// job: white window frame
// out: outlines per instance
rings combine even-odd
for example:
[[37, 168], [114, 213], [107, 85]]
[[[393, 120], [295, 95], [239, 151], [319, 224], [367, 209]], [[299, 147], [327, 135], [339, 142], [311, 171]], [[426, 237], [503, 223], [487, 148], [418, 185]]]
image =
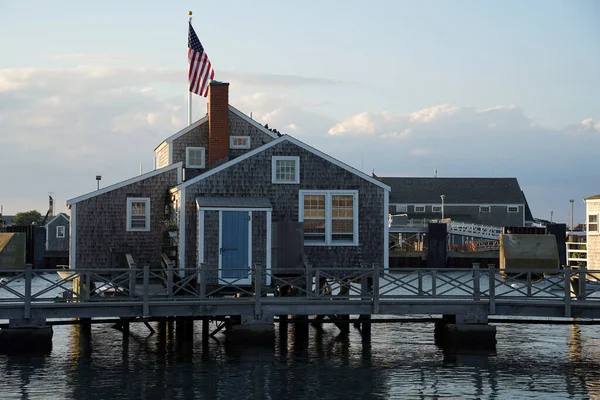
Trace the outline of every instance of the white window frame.
[[[507, 213], [519, 213], [520, 211], [520, 207], [517, 205], [508, 205], [507, 208]], [[517, 210], [512, 210], [510, 209], [515, 209]]]
[[[300, 176], [300, 158], [297, 156], [272, 156], [272, 183], [277, 184], [300, 184], [299, 174]], [[290, 161], [290, 160], [295, 162], [295, 175], [294, 180], [276, 180], [277, 170], [277, 162], [280, 161]]]
[[[414, 205], [413, 208], [413, 212], [416, 213], [425, 213], [426, 211], [426, 205]], [[422, 208], [422, 210], [417, 210], [417, 208]]]
[[[205, 147], [186, 147], [186, 168], [195, 168], [200, 169], [205, 168], [206, 152], [206, 151]], [[190, 164], [190, 151], [195, 151], [197, 150], [201, 151], [202, 154], [201, 159], [201, 164]]]
[[[491, 206], [489, 205], [480, 205], [479, 208], [479, 212], [482, 213], [490, 213], [491, 211]], [[508, 208], [507, 209], [508, 211]]]
[[[587, 213], [586, 224], [586, 229], [588, 234], [599, 235], [600, 235], [600, 213], [589, 213], [588, 215]], [[596, 225], [596, 229], [592, 230], [590, 228], [590, 217], [592, 216], [596, 216], [596, 221], [594, 224]]]
[[[251, 143], [250, 136], [230, 136], [230, 149], [250, 149], [251, 145]], [[241, 145], [236, 145], [235, 142], [237, 140], [245, 140], [246, 142], [245, 144]]]
[[[305, 246], [359, 246], [359, 225], [358, 190], [299, 190], [299, 222], [304, 222], [304, 195], [325, 195], [325, 241], [321, 242], [304, 242]], [[332, 195], [353, 195], [353, 241], [336, 241], [332, 240]]]
[[[150, 232], [150, 211], [151, 199], [148, 197], [134, 197], [132, 198], [127, 198], [126, 223], [126, 232]], [[146, 204], [145, 209], [145, 227], [141, 228], [133, 228], [131, 223], [132, 213], [132, 203], [144, 202]]]
[[[60, 226], [56, 226], [56, 238], [61, 238], [59, 239], [65, 238], [65, 234], [66, 230], [64, 225], [58, 225]], [[63, 229], [60, 229], [61, 228]]]
[[442, 209], [441, 203], [440, 205], [431, 205], [432, 214], [433, 213], [441, 213]]

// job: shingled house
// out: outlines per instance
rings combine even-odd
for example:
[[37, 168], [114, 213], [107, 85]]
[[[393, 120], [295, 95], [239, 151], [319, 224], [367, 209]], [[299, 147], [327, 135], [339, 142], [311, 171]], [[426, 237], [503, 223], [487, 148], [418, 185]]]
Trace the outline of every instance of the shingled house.
[[442, 196], [443, 196], [443, 216], [457, 221], [502, 227], [503, 226], [528, 226], [534, 221], [525, 197], [516, 178], [483, 178], [399, 177], [378, 177], [381, 181], [391, 187], [390, 204], [390, 214], [406, 214], [409, 219], [438, 219], [442, 217]]
[[388, 205], [390, 188], [385, 184], [287, 135], [279, 136], [228, 104], [229, 83], [212, 82], [209, 87], [208, 112], [206, 116], [163, 141], [155, 150], [156, 170], [132, 179], [68, 201], [71, 211], [71, 267], [110, 267], [115, 249], [128, 248], [139, 265], [158, 266], [165, 226], [175, 224], [178, 233], [177, 246], [177, 263], [180, 268], [196, 268], [201, 264], [221, 271], [221, 279], [235, 278], [239, 284], [249, 283], [249, 270], [257, 264], [270, 271], [272, 265], [273, 225], [284, 222], [302, 223], [304, 251], [309, 262], [316, 267], [353, 267], [376, 264], [388, 268]]
[[584, 199], [586, 206], [587, 256], [587, 267], [591, 270], [600, 270], [600, 194], [588, 197]]
[[67, 252], [69, 249], [69, 216], [66, 214], [61, 212], [53, 218], [45, 225], [46, 233], [46, 242], [45, 251], [62, 251]]

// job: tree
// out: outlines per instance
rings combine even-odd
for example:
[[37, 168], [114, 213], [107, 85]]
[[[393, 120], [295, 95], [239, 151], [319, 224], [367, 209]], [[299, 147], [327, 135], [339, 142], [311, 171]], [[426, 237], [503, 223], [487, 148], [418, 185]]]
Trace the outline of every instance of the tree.
[[30, 211], [17, 213], [12, 221], [17, 225], [24, 226], [28, 226], [41, 221], [41, 213], [35, 210]]

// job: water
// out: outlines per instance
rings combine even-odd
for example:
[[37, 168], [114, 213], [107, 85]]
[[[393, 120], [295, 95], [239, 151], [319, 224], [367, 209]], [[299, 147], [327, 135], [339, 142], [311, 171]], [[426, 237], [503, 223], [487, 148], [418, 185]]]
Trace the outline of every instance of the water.
[[211, 339], [208, 347], [203, 347], [200, 334], [201, 324], [197, 322], [194, 342], [177, 341], [175, 328], [152, 335], [141, 323], [132, 325], [130, 338], [124, 339], [123, 334], [107, 325], [94, 325], [90, 335], [76, 326], [56, 326], [51, 354], [36, 356], [16, 356], [0, 355], [0, 399], [187, 399], [246, 399], [453, 398], [529, 398], [560, 399], [596, 398], [600, 396], [600, 334], [596, 326], [536, 325], [498, 324], [498, 345], [495, 353], [448, 353], [436, 346], [433, 340], [433, 325], [429, 323], [373, 325], [371, 342], [363, 345], [359, 332], [353, 329], [347, 339], [341, 339], [335, 326], [326, 325], [322, 331], [311, 328], [308, 343], [295, 345], [292, 327], [271, 346], [233, 346]]
[[[456, 351], [444, 351], [434, 343], [432, 323], [390, 324], [373, 325], [371, 342], [363, 343], [359, 332], [353, 328], [347, 338], [339, 337], [337, 328], [326, 324], [321, 331], [311, 327], [308, 343], [296, 343], [293, 326], [278, 336], [272, 346], [233, 346], [225, 343], [222, 335], [204, 346], [201, 340], [201, 323], [196, 323], [194, 341], [178, 340], [177, 330], [157, 331], [153, 336], [143, 324], [132, 324], [129, 338], [106, 324], [93, 326], [90, 333], [75, 326], [54, 326], [53, 349], [46, 355], [0, 355], [0, 399], [307, 399], [456, 398], [479, 399], [565, 399], [600, 398], [600, 328], [593, 326], [497, 324], [497, 350], [492, 353]], [[47, 286], [48, 282], [37, 279], [33, 281], [34, 291]], [[17, 281], [15, 288], [24, 282]]]

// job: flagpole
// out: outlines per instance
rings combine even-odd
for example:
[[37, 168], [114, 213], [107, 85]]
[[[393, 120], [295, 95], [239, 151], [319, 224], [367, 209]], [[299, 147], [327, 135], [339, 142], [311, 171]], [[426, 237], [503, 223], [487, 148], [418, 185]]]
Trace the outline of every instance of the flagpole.
[[[192, 123], [192, 93], [189, 89], [189, 77], [188, 79], [188, 125], [189, 127]], [[191, 24], [192, 18], [192, 11], [189, 11], [188, 14], [189, 18], [188, 20], [189, 24]], [[189, 59], [188, 62], [189, 64]]]

